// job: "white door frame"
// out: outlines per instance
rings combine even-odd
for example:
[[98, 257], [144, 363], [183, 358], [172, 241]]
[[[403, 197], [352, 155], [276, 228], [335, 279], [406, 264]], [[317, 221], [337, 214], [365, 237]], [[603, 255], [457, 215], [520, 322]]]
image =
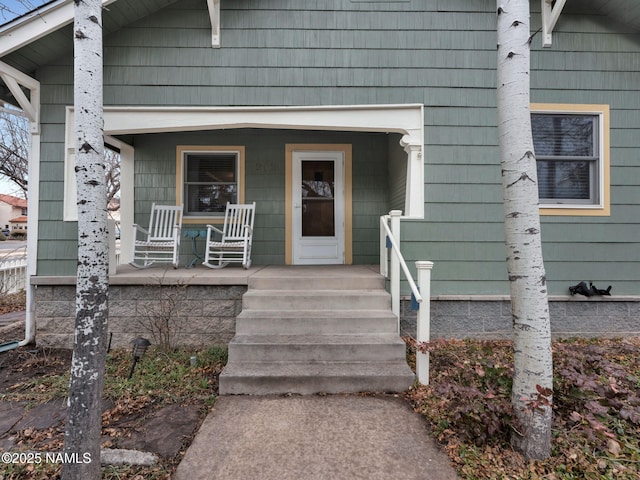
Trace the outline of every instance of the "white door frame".
[[[292, 228], [293, 237], [292, 242], [293, 263], [299, 265], [308, 264], [344, 264], [345, 238], [344, 211], [344, 153], [340, 151], [294, 151], [292, 161]], [[303, 162], [315, 162], [313, 161], [333, 162], [334, 182], [333, 200], [334, 204], [334, 236], [303, 236], [303, 215], [305, 207], [303, 200], [302, 182], [303, 172]]]
[[[352, 171], [351, 144], [288, 144], [286, 148], [286, 217], [285, 260], [287, 264], [352, 264]], [[299, 245], [295, 245], [301, 235], [301, 231], [295, 210], [299, 210], [300, 202], [296, 200], [300, 193], [300, 176], [299, 167], [300, 159], [331, 159], [332, 157], [341, 159], [342, 188], [343, 200], [335, 202], [340, 211], [336, 212], [336, 223], [341, 223], [335, 227], [343, 231], [339, 240], [333, 239], [340, 243], [336, 247], [339, 253], [331, 258], [327, 255], [323, 255], [322, 250], [328, 245], [322, 241], [322, 237], [311, 237], [307, 246], [313, 248], [315, 241], [320, 250], [320, 254], [315, 257], [306, 253], [300, 254], [298, 249]], [[336, 184], [339, 179], [336, 174]]]

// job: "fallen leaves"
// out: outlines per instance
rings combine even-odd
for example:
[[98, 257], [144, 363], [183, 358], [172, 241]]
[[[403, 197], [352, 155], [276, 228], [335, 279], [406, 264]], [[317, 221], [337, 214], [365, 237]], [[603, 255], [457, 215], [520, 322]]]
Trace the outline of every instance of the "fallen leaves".
[[[431, 385], [413, 387], [406, 396], [416, 410], [428, 419], [436, 437], [444, 446], [462, 479], [542, 479], [565, 480], [577, 478], [592, 480], [607, 478], [638, 480], [640, 474], [640, 338], [620, 339], [576, 339], [554, 342], [554, 413], [552, 457], [542, 462], [527, 462], [509, 446], [509, 433], [518, 429], [511, 421], [510, 398], [511, 379], [513, 374], [511, 344], [503, 341], [440, 340], [421, 346], [423, 350], [431, 352]], [[550, 397], [551, 391], [540, 387], [539, 397]]]
[[[180, 351], [160, 354], [151, 349], [139, 365], [133, 378], [128, 379], [131, 362], [131, 352], [115, 350], [110, 352], [106, 367], [101, 446], [109, 448], [121, 448], [119, 442], [134, 437], [132, 433], [147, 428], [146, 420], [168, 404], [197, 405], [202, 412], [208, 411], [215, 400], [219, 375], [226, 360], [226, 349], [215, 347], [201, 351]], [[54, 398], [59, 401], [65, 397], [68, 387], [68, 373], [71, 355], [63, 350], [17, 349], [3, 354], [0, 372], [0, 398], [6, 402], [21, 402], [34, 407]], [[21, 451], [62, 451], [65, 429], [61, 422], [55, 426], [47, 429], [27, 428], [11, 435], [12, 447]], [[150, 467], [104, 466], [102, 478], [109, 480], [138, 480], [152, 478], [158, 480], [169, 480], [185, 450], [171, 458], [163, 458], [160, 464]], [[49, 463], [37, 465], [24, 464], [7, 466], [0, 465], [0, 480], [16, 480], [21, 479], [46, 480], [60, 478], [60, 464]], [[190, 356], [197, 354], [199, 363], [197, 368], [191, 367]], [[7, 433], [1, 440], [6, 440]]]
[[615, 440], [611, 438], [607, 440], [607, 450], [613, 455], [617, 457], [620, 453], [621, 451], [621, 447], [619, 443]]
[[12, 312], [21, 311], [25, 310], [26, 302], [26, 291], [21, 291], [21, 292], [9, 294], [3, 294], [0, 298], [0, 314], [3, 314]]

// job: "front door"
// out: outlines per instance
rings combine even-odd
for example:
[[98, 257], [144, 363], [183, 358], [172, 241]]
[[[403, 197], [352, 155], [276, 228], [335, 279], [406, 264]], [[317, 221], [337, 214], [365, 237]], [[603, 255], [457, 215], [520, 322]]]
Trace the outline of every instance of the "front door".
[[339, 151], [294, 151], [292, 161], [292, 231], [293, 236], [292, 251], [294, 264], [345, 264], [345, 221], [344, 178], [345, 164], [344, 153]]

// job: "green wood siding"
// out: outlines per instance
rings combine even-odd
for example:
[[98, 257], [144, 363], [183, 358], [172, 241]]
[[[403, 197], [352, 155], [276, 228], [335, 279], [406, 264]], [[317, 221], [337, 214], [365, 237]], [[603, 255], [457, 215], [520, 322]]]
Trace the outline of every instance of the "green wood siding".
[[[175, 202], [175, 154], [177, 145], [222, 145], [245, 146], [245, 202], [257, 202], [252, 259], [255, 264], [284, 264], [285, 254], [285, 144], [350, 143], [353, 149], [353, 206], [354, 218], [353, 239], [354, 263], [366, 264], [378, 262], [378, 218], [389, 210], [386, 168], [386, 154], [388, 139], [385, 134], [326, 132], [307, 132], [271, 130], [254, 130], [240, 129], [232, 131], [213, 131], [209, 132], [141, 135], [135, 137], [136, 163], [135, 209], [137, 222], [146, 223], [152, 202]], [[193, 255], [191, 241], [184, 241], [182, 245], [183, 260]], [[204, 249], [203, 240], [197, 239], [197, 245], [200, 252]], [[188, 224], [184, 227], [198, 229], [205, 226]]]
[[[403, 247], [409, 264], [418, 259], [434, 260], [433, 289], [434, 294], [508, 294], [503, 247], [503, 220], [495, 93], [495, 3], [490, 0], [435, 0], [396, 2], [249, 0], [222, 2], [220, 49], [212, 49], [205, 1], [183, 0], [119, 29], [111, 29], [105, 39], [105, 104], [112, 105], [243, 106], [419, 103], [425, 105], [425, 220], [403, 224]], [[599, 14], [578, 14], [569, 1], [554, 32], [552, 49], [542, 49], [539, 33], [532, 41], [531, 100], [538, 103], [603, 103], [611, 106], [611, 217], [544, 217], [542, 230], [547, 271], [551, 294], [567, 293], [567, 286], [582, 280], [613, 286], [615, 294], [637, 294], [640, 289], [640, 230], [639, 95], [640, 37]], [[247, 146], [247, 200], [259, 199], [254, 260], [261, 263], [282, 263], [283, 255], [284, 142], [331, 142], [354, 143], [354, 220], [357, 263], [377, 263], [377, 216], [402, 204], [403, 167], [396, 136], [333, 133], [252, 131], [252, 141], [237, 138], [247, 132], [135, 136], [137, 181], [135, 210], [144, 215], [153, 199], [173, 198], [174, 146], [193, 142], [240, 144]], [[72, 103], [70, 54], [37, 71], [43, 86], [43, 151], [40, 230], [56, 241], [40, 249], [38, 269], [43, 275], [69, 271], [73, 227], [48, 228], [61, 220], [63, 106]], [[540, 27], [539, 5], [532, 1], [532, 33]]]

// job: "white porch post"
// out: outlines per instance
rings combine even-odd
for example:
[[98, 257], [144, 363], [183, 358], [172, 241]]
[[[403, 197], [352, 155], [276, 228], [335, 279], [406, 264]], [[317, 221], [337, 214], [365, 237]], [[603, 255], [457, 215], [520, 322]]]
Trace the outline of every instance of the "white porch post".
[[[423, 300], [419, 307], [417, 315], [417, 343], [429, 342], [430, 338], [430, 286], [431, 270], [433, 266], [433, 262], [427, 261], [416, 261], [415, 263], [417, 270], [417, 281]], [[429, 385], [429, 353], [416, 351], [416, 372], [418, 380], [421, 384]]]
[[[30, 140], [28, 164], [28, 181], [37, 188], [30, 189], [28, 198], [27, 237], [27, 268], [25, 338], [18, 345], [23, 346], [30, 343], [35, 339], [35, 286], [30, 284], [30, 277], [37, 274], [38, 221], [39, 213], [39, 192], [38, 188], [40, 177], [40, 147], [41, 137], [40, 112], [41, 108], [40, 91], [40, 83], [36, 80], [4, 62], [0, 62], [0, 77], [11, 92], [30, 123]], [[0, 44], [7, 37], [11, 38], [11, 35], [3, 35]], [[28, 98], [23, 89], [30, 90]]]
[[[392, 312], [400, 319], [400, 264], [398, 256], [395, 252], [392, 251], [390, 261], [390, 288], [392, 300]], [[400, 216], [402, 215], [402, 211], [398, 210], [393, 210], [389, 212], [390, 218], [390, 230], [397, 245], [400, 246]], [[398, 333], [399, 331], [399, 321], [398, 323]]]
[[401, 139], [400, 143], [407, 154], [407, 177], [406, 181], [405, 216], [409, 217], [420, 218], [424, 216], [424, 171], [422, 151], [423, 150], [422, 139], [406, 135]]

